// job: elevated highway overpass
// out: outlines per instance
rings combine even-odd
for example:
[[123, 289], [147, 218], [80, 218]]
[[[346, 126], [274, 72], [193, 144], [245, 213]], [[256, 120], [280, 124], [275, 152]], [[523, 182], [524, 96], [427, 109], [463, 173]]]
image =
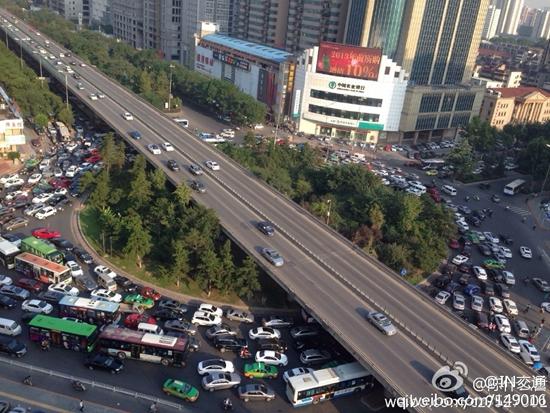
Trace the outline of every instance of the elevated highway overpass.
[[[222, 170], [214, 172], [206, 170], [202, 179], [209, 191], [194, 197], [197, 202], [215, 210], [226, 233], [248, 253], [291, 295], [302, 305], [396, 396], [427, 396], [437, 392], [431, 385], [432, 374], [445, 364], [452, 365], [456, 360], [465, 363], [469, 370], [465, 381], [469, 386], [475, 378], [494, 376], [524, 376], [533, 374], [519, 360], [506, 353], [487, 337], [437, 305], [427, 296], [406, 283], [390, 269], [358, 250], [348, 241], [293, 202], [277, 192], [211, 146], [202, 142], [143, 100], [90, 65], [72, 67], [81, 77], [84, 90], [76, 89], [77, 80], [60, 72], [53, 62], [42, 59], [42, 68], [64, 85], [66, 80], [68, 89], [130, 144], [147, 157], [150, 163], [163, 170], [175, 186], [192, 178], [185, 169], [191, 163], [203, 164], [207, 160], [218, 161]], [[19, 28], [19, 33], [6, 29], [6, 22], [0, 25], [11, 39], [25, 37], [34, 40], [35, 44], [19, 41], [14, 50], [19, 51], [19, 42], [29, 58], [38, 59], [38, 54], [31, 52], [39, 45], [44, 46], [45, 37], [23, 22], [14, 20], [7, 12], [0, 9], [0, 15]], [[365, 321], [365, 312], [372, 309], [386, 312], [399, 328], [399, 335], [386, 337]], [[265, 245], [277, 249], [285, 258], [285, 266], [277, 268], [269, 266], [258, 251]], [[176, 151], [155, 156], [146, 149], [146, 144], [170, 141]], [[266, 238], [254, 226], [260, 220], [270, 220], [277, 229], [274, 237]], [[165, 167], [168, 159], [175, 159], [182, 167], [182, 171], [174, 172]], [[50, 40], [49, 51], [56, 55], [67, 50]], [[106, 94], [106, 99], [91, 101], [87, 95], [99, 92]], [[127, 133], [133, 130], [139, 130], [143, 138], [138, 141], [131, 139]], [[448, 408], [443, 409], [418, 407], [418, 411], [454, 411]], [[512, 411], [540, 411], [535, 407], [516, 407]], [[135, 120], [127, 121], [120, 115], [127, 111], [133, 114]], [[61, 61], [81, 60], [75, 56]]]

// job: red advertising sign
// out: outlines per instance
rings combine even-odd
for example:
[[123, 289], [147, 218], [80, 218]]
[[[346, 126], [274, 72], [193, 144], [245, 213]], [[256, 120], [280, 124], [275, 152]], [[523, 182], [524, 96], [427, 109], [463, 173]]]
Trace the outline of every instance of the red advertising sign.
[[344, 45], [326, 42], [321, 42], [319, 49], [317, 61], [317, 72], [320, 73], [372, 80], [377, 80], [382, 53], [380, 48], [368, 48]]

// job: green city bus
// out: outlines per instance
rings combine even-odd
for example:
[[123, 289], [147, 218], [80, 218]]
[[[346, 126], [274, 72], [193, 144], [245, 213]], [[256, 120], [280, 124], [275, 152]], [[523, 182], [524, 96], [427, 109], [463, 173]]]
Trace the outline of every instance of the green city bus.
[[39, 239], [32, 236], [22, 239], [20, 249], [24, 252], [28, 252], [35, 255], [56, 263], [62, 263], [64, 258], [63, 254], [57, 250], [55, 246], [50, 243], [40, 239]]
[[51, 345], [61, 347], [75, 351], [90, 352], [94, 349], [99, 331], [97, 326], [82, 322], [78, 322], [39, 314], [32, 318], [29, 324], [29, 340], [40, 343], [45, 342]]

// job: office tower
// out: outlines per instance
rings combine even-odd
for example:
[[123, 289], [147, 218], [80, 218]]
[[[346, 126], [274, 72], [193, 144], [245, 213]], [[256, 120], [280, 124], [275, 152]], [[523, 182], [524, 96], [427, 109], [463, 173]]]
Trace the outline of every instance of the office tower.
[[497, 35], [498, 24], [501, 12], [501, 10], [494, 5], [489, 5], [484, 25], [482, 32], [482, 39], [489, 40]]
[[478, 113], [483, 97], [483, 87], [472, 85], [471, 77], [490, 0], [426, 0], [424, 1], [408, 1], [405, 10], [399, 43], [395, 55], [395, 60], [410, 74], [400, 127], [403, 139], [429, 139], [433, 137], [452, 137], [458, 128], [464, 126]]
[[135, 48], [144, 48], [143, 25], [143, 1], [127, 0], [112, 0], [111, 17], [113, 28], [113, 35], [117, 38], [122, 40]]
[[500, 0], [501, 8], [500, 6], [501, 12], [497, 33], [498, 34], [507, 34], [512, 35], [516, 34], [520, 19], [524, 3], [524, 0]]
[[533, 29], [531, 35], [534, 40], [541, 38], [546, 39], [550, 39], [550, 8], [544, 10], [537, 10], [533, 22]]
[[158, 50], [166, 60], [176, 61], [182, 64], [191, 65], [194, 54], [195, 38], [201, 21], [206, 21], [216, 23], [224, 30], [228, 30], [232, 13], [232, 0], [112, 0], [113, 35], [139, 48], [150, 48]]
[[323, 1], [307, 0], [234, 0], [231, 32], [232, 36], [251, 41], [285, 49], [292, 52], [312, 47], [318, 45], [320, 41], [344, 42], [344, 33], [349, 0], [327, 0]]
[[66, 19], [74, 21], [81, 23], [88, 24], [90, 16], [90, 6], [89, 4], [90, 0], [47, 0], [47, 7], [62, 16]]
[[90, 4], [90, 23], [94, 24], [109, 25], [111, 24], [111, 6], [112, 0], [89, 0]]
[[390, 58], [394, 58], [401, 36], [401, 29], [403, 25], [403, 18], [405, 14], [405, 9], [410, 0], [378, 0], [374, 1], [360, 0], [350, 0], [348, 10], [345, 29], [345, 43], [373, 48], [381, 48], [384, 54]]

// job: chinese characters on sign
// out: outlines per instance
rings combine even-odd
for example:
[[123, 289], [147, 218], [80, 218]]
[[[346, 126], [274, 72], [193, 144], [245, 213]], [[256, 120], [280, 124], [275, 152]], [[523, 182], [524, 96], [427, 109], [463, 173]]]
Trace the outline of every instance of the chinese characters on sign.
[[326, 42], [321, 42], [319, 49], [317, 61], [317, 72], [335, 75], [351, 77], [372, 80], [377, 80], [381, 58], [381, 49], [350, 46], [345, 46], [338, 44]]

